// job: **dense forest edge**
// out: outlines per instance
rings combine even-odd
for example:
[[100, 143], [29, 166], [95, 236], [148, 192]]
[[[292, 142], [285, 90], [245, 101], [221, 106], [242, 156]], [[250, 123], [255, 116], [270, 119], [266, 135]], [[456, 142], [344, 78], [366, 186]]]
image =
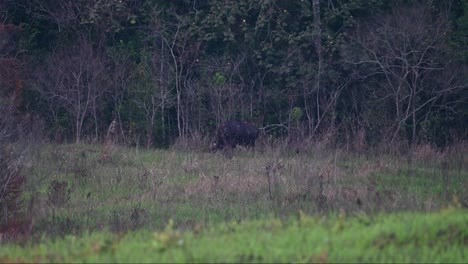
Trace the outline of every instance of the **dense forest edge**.
[[231, 119], [248, 121], [263, 129], [264, 135], [300, 141], [305, 137], [328, 138], [338, 145], [374, 146], [381, 143], [406, 146], [423, 143], [444, 147], [467, 138], [468, 115], [467, 92], [467, 64], [468, 4], [467, 0], [419, 1], [350, 0], [344, 1], [190, 1], [186, 0], [172, 1], [88, 1], [2, 0], [0, 4], [0, 109], [1, 139], [18, 139], [33, 134], [37, 139], [55, 142], [95, 142], [104, 140], [108, 126], [116, 120], [121, 143], [148, 147], [167, 147], [175, 142], [212, 136], [218, 123]]
[[[38, 242], [44, 234], [54, 237], [74, 232], [101, 231], [103, 226], [117, 233], [139, 228], [162, 229], [171, 220], [177, 228], [192, 230], [199, 223], [219, 224], [234, 219], [258, 220], [270, 214], [282, 220], [301, 211], [309, 215], [325, 215], [344, 210], [346, 215], [407, 211], [432, 212], [455, 205], [465, 217], [468, 204], [467, 188], [468, 88], [468, 0], [259, 0], [216, 1], [212, 0], [53, 0], [0, 0], [0, 242], [23, 236]], [[259, 127], [260, 135], [254, 150], [239, 149], [209, 154], [217, 126], [228, 120], [241, 120]], [[104, 202], [113, 199], [117, 202], [110, 207]], [[197, 220], [187, 224], [188, 215]]]

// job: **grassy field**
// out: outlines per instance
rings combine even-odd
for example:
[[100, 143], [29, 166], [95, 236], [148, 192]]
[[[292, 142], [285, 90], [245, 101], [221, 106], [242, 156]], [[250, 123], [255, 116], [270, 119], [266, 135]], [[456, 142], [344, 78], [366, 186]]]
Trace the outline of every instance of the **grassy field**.
[[[247, 261], [300, 261], [343, 260], [368, 261], [457, 260], [466, 258], [467, 236], [467, 213], [465, 208], [468, 203], [468, 165], [466, 144], [442, 152], [426, 147], [419, 147], [402, 156], [381, 152], [361, 154], [309, 144], [293, 149], [281, 143], [260, 144], [255, 151], [237, 150], [233, 152], [211, 154], [196, 148], [173, 147], [167, 150], [153, 150], [95, 145], [33, 145], [26, 152], [22, 173], [27, 179], [24, 194], [25, 203], [33, 198], [34, 203], [28, 216], [34, 220], [34, 227], [28, 238], [28, 245], [24, 250], [4, 240], [0, 252], [3, 260], [67, 261], [66, 252], [76, 257], [83, 253], [87, 259], [70, 259], [70, 261], [124, 261], [143, 254], [129, 252], [165, 243], [168, 223], [172, 222], [168, 240], [183, 237], [183, 246], [171, 246], [140, 261], [170, 260], [203, 261]], [[440, 211], [451, 206], [460, 207], [448, 217], [454, 220], [449, 231], [443, 220], [449, 218]], [[247, 245], [258, 245], [258, 249], [254, 252], [248, 251]], [[451, 254], [434, 255], [445, 247]], [[420, 226], [430, 226], [431, 234], [424, 232]], [[222, 231], [233, 226], [237, 226], [234, 233]], [[374, 247], [377, 253], [367, 252], [367, 247]], [[222, 243], [219, 239], [225, 237], [230, 244]], [[278, 230], [270, 230], [272, 225], [279, 225]], [[213, 246], [223, 245], [212, 253]], [[299, 212], [309, 217], [298, 218]], [[408, 237], [403, 230], [414, 234]], [[113, 249], [108, 252], [104, 249], [108, 246]], [[204, 231], [197, 236], [200, 227]], [[454, 235], [443, 235], [454, 231]], [[305, 225], [302, 221], [315, 224]]]
[[464, 211], [452, 208], [436, 213], [399, 213], [388, 215], [379, 214], [371, 217], [364, 215], [344, 218], [343, 214], [318, 217], [308, 217], [300, 213], [297, 217], [286, 220], [261, 220], [238, 223], [235, 221], [210, 227], [198, 226], [191, 231], [180, 232], [173, 229], [171, 222], [164, 230], [157, 232], [150, 232], [143, 230], [119, 234], [96, 232], [79, 236], [67, 235], [63, 239], [49, 240], [24, 247], [10, 245], [0, 248], [0, 261], [4, 263], [57, 262], [63, 263], [76, 262], [113, 262], [178, 262], [273, 262], [277, 263], [292, 262], [383, 262], [466, 263], [468, 256], [468, 214]]

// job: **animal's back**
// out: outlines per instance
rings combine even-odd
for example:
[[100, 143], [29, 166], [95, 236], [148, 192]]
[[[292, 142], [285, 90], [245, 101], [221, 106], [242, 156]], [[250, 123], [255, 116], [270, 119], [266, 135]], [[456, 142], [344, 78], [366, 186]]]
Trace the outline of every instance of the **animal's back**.
[[259, 133], [258, 129], [253, 125], [248, 123], [242, 122], [235, 120], [230, 120], [232, 121], [227, 121], [221, 124], [218, 128], [216, 136], [217, 137], [215, 142], [213, 145], [212, 150], [216, 149], [214, 148], [221, 149], [227, 147], [235, 148], [237, 145], [241, 145], [255, 147], [255, 141], [258, 137]]

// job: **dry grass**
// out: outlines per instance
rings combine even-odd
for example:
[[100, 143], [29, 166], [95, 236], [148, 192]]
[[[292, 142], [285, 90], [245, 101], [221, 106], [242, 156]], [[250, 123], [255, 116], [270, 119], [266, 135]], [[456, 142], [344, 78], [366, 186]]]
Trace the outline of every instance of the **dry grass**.
[[[219, 152], [215, 154], [183, 148], [181, 144], [168, 150], [142, 150], [113, 147], [104, 161], [98, 146], [79, 145], [37, 146], [38, 152], [30, 156], [25, 174], [29, 176], [26, 192], [30, 195], [37, 192], [37, 208], [34, 212], [38, 223], [37, 237], [43, 230], [54, 234], [68, 230], [107, 229], [122, 232], [127, 228], [164, 226], [169, 219], [182, 226], [189, 226], [208, 221], [220, 221], [233, 219], [256, 218], [273, 214], [284, 218], [301, 211], [308, 213], [326, 213], [330, 211], [363, 212], [410, 210], [435, 210], [452, 201], [452, 196], [456, 195], [462, 204], [468, 204], [465, 193], [467, 182], [466, 150], [460, 147], [441, 151], [425, 146], [413, 149], [410, 163], [407, 155], [374, 154], [366, 156], [328, 147], [311, 140], [303, 142], [299, 148], [280, 141], [260, 142], [254, 151], [240, 148], [230, 152]], [[53, 180], [68, 184], [71, 194], [64, 205], [54, 209], [54, 215], [47, 204], [47, 189]]]
[[428, 144], [423, 144], [412, 147], [410, 151], [410, 154], [413, 160], [422, 161], [438, 161], [445, 160], [448, 155], [447, 151], [440, 150]]

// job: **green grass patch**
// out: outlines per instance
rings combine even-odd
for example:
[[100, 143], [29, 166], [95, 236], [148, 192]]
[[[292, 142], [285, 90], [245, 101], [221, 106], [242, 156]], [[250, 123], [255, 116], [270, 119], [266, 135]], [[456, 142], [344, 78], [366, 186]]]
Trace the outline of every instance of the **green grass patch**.
[[343, 214], [330, 214], [326, 216], [305, 216], [303, 213], [285, 220], [269, 219], [241, 222], [234, 221], [206, 226], [198, 225], [187, 231], [179, 231], [174, 228], [172, 221], [162, 231], [152, 232], [145, 230], [116, 234], [100, 232], [88, 233], [78, 236], [69, 235], [58, 239], [44, 239], [39, 243], [22, 246], [10, 244], [0, 247], [0, 262], [167, 262], [327, 262], [402, 262], [459, 263], [466, 262], [468, 255], [468, 214], [466, 210], [450, 208], [434, 213], [406, 213], [344, 216]]

